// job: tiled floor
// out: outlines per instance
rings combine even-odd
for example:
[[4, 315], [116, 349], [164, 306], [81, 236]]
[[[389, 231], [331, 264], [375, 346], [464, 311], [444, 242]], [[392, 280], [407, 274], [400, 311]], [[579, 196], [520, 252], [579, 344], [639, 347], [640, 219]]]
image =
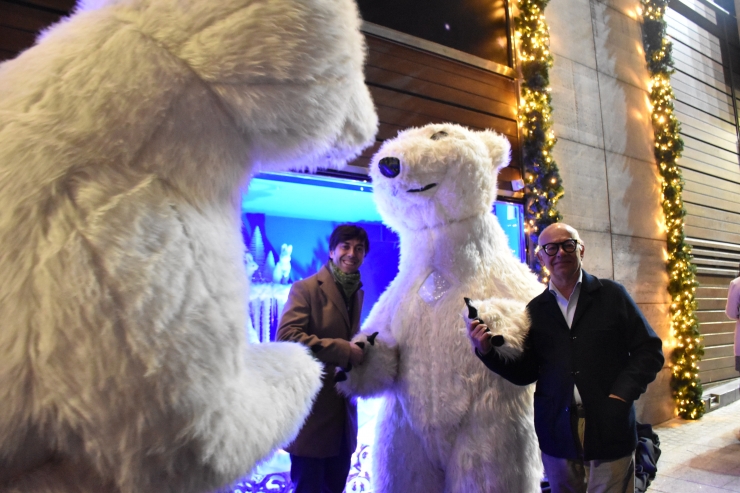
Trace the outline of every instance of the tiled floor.
[[700, 421], [687, 421], [676, 419], [654, 427], [660, 438], [660, 446], [662, 453], [658, 462], [658, 472], [656, 478], [647, 491], [651, 493], [691, 493], [695, 492], [712, 493], [740, 492], [740, 443], [735, 435], [735, 431], [740, 429], [740, 400], [707, 414]]

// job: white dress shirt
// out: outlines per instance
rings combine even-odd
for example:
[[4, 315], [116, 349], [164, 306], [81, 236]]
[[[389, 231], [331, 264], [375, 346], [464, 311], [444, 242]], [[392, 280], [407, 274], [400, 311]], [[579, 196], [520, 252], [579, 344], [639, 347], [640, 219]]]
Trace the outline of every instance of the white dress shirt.
[[[569, 298], [566, 299], [559, 291], [552, 282], [552, 280], [549, 281], [549, 290], [555, 297], [558, 305], [564, 317], [569, 328], [571, 328], [578, 301], [582, 283], [582, 268], [579, 271], [579, 278]], [[574, 396], [576, 404], [581, 404], [582, 401], [576, 385], [574, 387]]]

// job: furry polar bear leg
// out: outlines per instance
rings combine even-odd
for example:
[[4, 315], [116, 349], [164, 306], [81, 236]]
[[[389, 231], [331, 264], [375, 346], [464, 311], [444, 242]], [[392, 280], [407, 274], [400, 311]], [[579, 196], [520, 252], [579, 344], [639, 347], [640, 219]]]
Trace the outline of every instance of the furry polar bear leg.
[[446, 472], [446, 493], [539, 493], [542, 470], [540, 459], [540, 453], [534, 431], [527, 421], [533, 419], [531, 413], [515, 405], [506, 405], [499, 409], [500, 413], [495, 420], [472, 419], [458, 432]]
[[347, 380], [337, 383], [338, 390], [348, 396], [372, 397], [380, 395], [392, 388], [398, 373], [399, 356], [398, 349], [396, 345], [378, 336], [373, 346], [367, 342], [367, 334], [359, 334], [351, 341], [364, 343], [364, 360], [362, 364], [354, 367], [347, 374]]
[[385, 399], [378, 421], [375, 448], [373, 455], [373, 484], [375, 493], [443, 493], [445, 489], [445, 480], [443, 471], [429, 460], [419, 437], [410, 427], [401, 405], [395, 396], [389, 395]]
[[[301, 420], [308, 412], [320, 384], [321, 366], [299, 346], [291, 344], [271, 344], [266, 347], [254, 347], [249, 354], [255, 359], [239, 381], [227, 385], [220, 402], [212, 402], [212, 409], [198, 416], [192, 427], [192, 440], [206, 446], [202, 451], [203, 462], [189, 463], [188, 468], [191, 475], [163, 483], [151, 481], [148, 487], [136, 487], [147, 482], [128, 477], [123, 480], [123, 484], [117, 484], [109, 477], [101, 476], [94, 466], [55, 457], [47, 463], [35, 469], [33, 474], [25, 475], [0, 486], [0, 493], [90, 493], [94, 492], [179, 493], [202, 491], [227, 483], [247, 473], [256, 462], [266, 455], [276, 446], [290, 441], [297, 433]], [[139, 470], [150, 477], [158, 477], [157, 471], [147, 471], [145, 466]], [[161, 465], [160, 456], [154, 462]], [[281, 443], [274, 442], [276, 436]]]
[[[101, 474], [94, 465], [75, 462], [64, 457], [56, 457], [28, 474], [0, 486], [0, 493], [88, 493], [101, 491], [107, 493], [184, 493], [207, 491], [226, 484], [249, 472], [253, 466], [275, 448], [292, 440], [301, 426], [303, 417], [308, 414], [314, 397], [320, 386], [322, 367], [301, 345], [287, 343], [272, 343], [247, 347], [244, 370], [232, 381], [223, 383], [219, 399], [209, 399], [207, 408], [198, 413], [181, 438], [183, 449], [190, 449], [193, 454], [183, 458], [181, 450], [173, 449], [173, 455], [158, 455], [135, 469], [143, 476], [130, 476], [123, 472], [114, 479], [110, 473]], [[167, 468], [176, 470], [186, 468], [190, 474], [169, 476], [162, 471]], [[202, 458], [194, 462], [196, 456]]]
[[249, 346], [246, 371], [238, 383], [216, 408], [222, 415], [217, 417], [215, 413], [204, 414], [196, 424], [197, 432], [208, 438], [209, 449], [202, 452], [213, 461], [210, 465], [220, 477], [236, 478], [248, 472], [256, 463], [278, 446], [287, 444], [296, 436], [302, 424], [302, 418], [307, 415], [321, 384], [322, 367], [303, 346], [290, 343], [272, 343]]

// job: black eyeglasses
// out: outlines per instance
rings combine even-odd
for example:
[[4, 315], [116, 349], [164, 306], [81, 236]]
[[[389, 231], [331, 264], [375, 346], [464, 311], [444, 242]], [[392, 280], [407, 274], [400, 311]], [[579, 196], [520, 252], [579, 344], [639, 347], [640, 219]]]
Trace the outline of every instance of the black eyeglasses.
[[573, 253], [576, 249], [580, 241], [573, 239], [569, 239], [559, 243], [550, 243], [546, 244], [541, 247], [544, 252], [549, 256], [555, 256], [558, 252], [560, 248], [566, 253]]

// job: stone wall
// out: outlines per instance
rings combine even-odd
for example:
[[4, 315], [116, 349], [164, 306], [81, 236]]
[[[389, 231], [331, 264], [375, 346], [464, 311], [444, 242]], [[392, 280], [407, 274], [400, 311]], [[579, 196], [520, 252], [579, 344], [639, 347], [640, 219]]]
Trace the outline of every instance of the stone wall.
[[[653, 139], [647, 91], [648, 75], [645, 65], [638, 12], [639, 0], [552, 0], [546, 10], [554, 62], [550, 75], [552, 88], [554, 130], [558, 141], [553, 152], [561, 171], [566, 196], [558, 203], [564, 221], [578, 229], [586, 245], [584, 268], [596, 276], [614, 279], [626, 287], [664, 343], [664, 352], [668, 361], [671, 343], [668, 307], [670, 298], [666, 288], [664, 220], [660, 203], [659, 177], [652, 153]], [[675, 417], [670, 388], [670, 370], [666, 364], [660, 374], [637, 403], [638, 421], [655, 424]]]

